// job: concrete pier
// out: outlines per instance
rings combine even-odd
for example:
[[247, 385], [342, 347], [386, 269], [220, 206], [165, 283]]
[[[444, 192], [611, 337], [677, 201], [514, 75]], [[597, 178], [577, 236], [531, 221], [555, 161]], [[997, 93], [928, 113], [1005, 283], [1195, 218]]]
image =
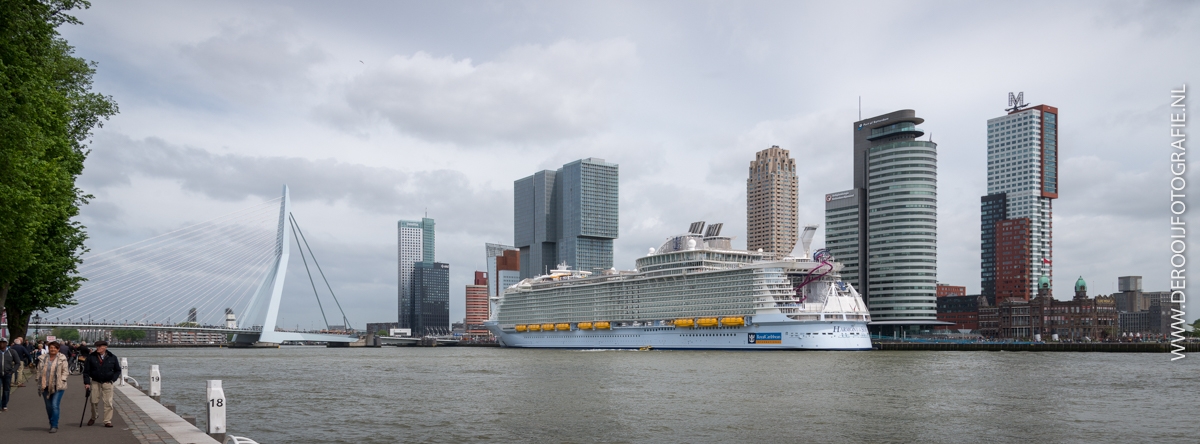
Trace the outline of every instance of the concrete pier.
[[7, 412], [0, 412], [0, 437], [4, 437], [4, 442], [27, 444], [77, 442], [85, 442], [93, 444], [153, 444], [164, 443], [221, 444], [132, 385], [114, 386], [113, 404], [115, 412], [112, 418], [113, 428], [103, 428], [103, 416], [92, 426], [85, 425], [91, 414], [90, 404], [80, 428], [80, 416], [84, 413], [85, 391], [81, 375], [69, 376], [68, 385], [60, 405], [60, 416], [58, 433], [49, 434], [49, 424], [44, 402], [37, 393], [36, 384], [32, 379], [25, 382], [26, 387], [13, 387]]

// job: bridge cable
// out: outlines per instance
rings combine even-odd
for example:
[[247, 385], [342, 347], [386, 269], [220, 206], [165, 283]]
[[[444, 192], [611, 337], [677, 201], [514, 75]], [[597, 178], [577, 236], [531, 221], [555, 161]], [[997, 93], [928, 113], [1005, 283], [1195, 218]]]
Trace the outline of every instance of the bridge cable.
[[[314, 295], [318, 303], [327, 330], [329, 330], [329, 324], [321, 302], [310, 270], [307, 264], [303, 248], [298, 248], [311, 285], [314, 291]], [[296, 224], [294, 217], [289, 220], [294, 234], [298, 232], [296, 228]]]
[[350, 324], [332, 288], [322, 270], [317, 259], [309, 246], [305, 237], [299, 227], [297, 222], [292, 214], [288, 213], [298, 233], [301, 240], [309, 251], [309, 255], [314, 259], [314, 262], [322, 278], [330, 292], [334, 300], [336, 305], [341, 313], [343, 318], [343, 326], [346, 330], [351, 328]]

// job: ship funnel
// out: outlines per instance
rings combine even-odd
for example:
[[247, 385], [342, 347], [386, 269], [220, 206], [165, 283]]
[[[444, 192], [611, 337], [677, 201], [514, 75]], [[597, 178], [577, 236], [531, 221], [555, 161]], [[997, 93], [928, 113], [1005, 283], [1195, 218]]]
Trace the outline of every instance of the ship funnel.
[[700, 235], [704, 229], [705, 223], [703, 220], [698, 222], [693, 222], [690, 226], [688, 232], [691, 234]]
[[803, 250], [803, 259], [810, 259], [810, 247], [816, 232], [818, 225], [806, 225], [803, 229], [801, 239]]

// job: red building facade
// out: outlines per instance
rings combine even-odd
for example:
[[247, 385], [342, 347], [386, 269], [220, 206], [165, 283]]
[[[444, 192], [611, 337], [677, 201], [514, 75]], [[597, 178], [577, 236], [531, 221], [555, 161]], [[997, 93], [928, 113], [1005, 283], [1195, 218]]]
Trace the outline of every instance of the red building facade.
[[996, 224], [995, 236], [996, 272], [995, 297], [998, 305], [1001, 301], [1013, 299], [1027, 301], [1031, 298], [1030, 289], [1030, 283], [1032, 279], [1030, 259], [1031, 238], [1030, 222], [1028, 218], [998, 220]]
[[475, 271], [474, 285], [466, 285], [465, 306], [466, 310], [465, 325], [467, 335], [476, 336], [485, 336], [490, 333], [484, 328], [483, 324], [489, 317], [487, 285], [488, 285], [487, 272]]

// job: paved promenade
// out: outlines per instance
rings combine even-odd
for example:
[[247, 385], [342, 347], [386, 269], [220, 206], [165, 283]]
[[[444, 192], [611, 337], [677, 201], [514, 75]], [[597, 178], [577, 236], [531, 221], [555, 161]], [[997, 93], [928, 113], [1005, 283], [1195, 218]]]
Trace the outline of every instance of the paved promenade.
[[218, 443], [131, 386], [114, 388], [114, 405], [116, 412], [113, 416], [113, 428], [103, 428], [102, 419], [92, 426], [85, 425], [91, 414], [91, 406], [84, 418], [84, 425], [79, 427], [85, 401], [82, 376], [71, 376], [62, 401], [58, 433], [50, 434], [44, 403], [36, 392], [35, 383], [31, 380], [26, 382], [26, 387], [13, 387], [7, 412], [0, 413], [0, 442], [26, 444], [58, 443], [119, 444], [213, 444]]

